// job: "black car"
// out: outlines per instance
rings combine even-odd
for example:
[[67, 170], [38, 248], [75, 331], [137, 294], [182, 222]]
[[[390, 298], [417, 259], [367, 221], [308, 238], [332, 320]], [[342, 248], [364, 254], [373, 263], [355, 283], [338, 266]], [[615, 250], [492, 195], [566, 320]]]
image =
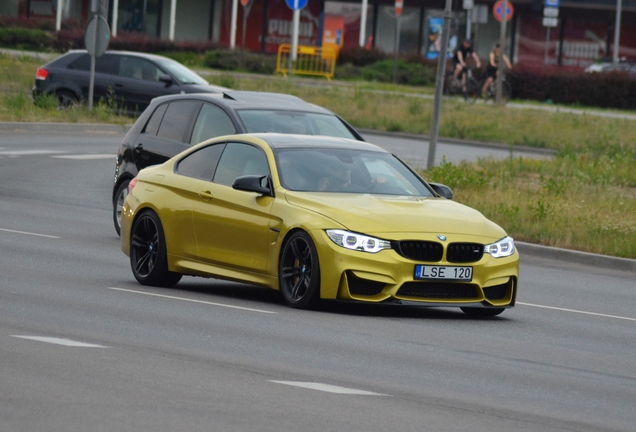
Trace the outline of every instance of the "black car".
[[[182, 64], [163, 56], [135, 52], [119, 51], [107, 51], [101, 56], [96, 58], [94, 88], [94, 102], [104, 99], [109, 100], [113, 98], [118, 102], [123, 103], [128, 112], [142, 112], [154, 97], [165, 95], [188, 93], [218, 93], [226, 89], [222, 87], [210, 86], [208, 82]], [[35, 86], [33, 90], [34, 101], [40, 94], [55, 94], [63, 107], [88, 99], [89, 91], [91, 58], [86, 50], [72, 50], [39, 68], [36, 73]]]
[[241, 91], [226, 91], [219, 94], [192, 94], [165, 96], [154, 99], [125, 136], [120, 146], [116, 161], [112, 199], [113, 205], [113, 217], [116, 230], [120, 234], [121, 212], [127, 194], [129, 182], [145, 167], [162, 163], [193, 145], [214, 137], [239, 133], [271, 132], [310, 135], [323, 135], [363, 140], [362, 136], [344, 120], [329, 110], [306, 102], [295, 96], [273, 93]]

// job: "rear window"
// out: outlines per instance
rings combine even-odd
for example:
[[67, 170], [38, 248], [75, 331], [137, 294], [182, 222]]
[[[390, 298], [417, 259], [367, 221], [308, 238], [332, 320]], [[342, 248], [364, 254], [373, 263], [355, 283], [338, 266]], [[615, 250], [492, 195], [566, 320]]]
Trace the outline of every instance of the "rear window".
[[[96, 58], [95, 69], [96, 73], [101, 73], [113, 75], [117, 74], [119, 67], [119, 56], [105, 54]], [[90, 71], [91, 57], [88, 53], [80, 57], [68, 65], [68, 69], [83, 71]]]

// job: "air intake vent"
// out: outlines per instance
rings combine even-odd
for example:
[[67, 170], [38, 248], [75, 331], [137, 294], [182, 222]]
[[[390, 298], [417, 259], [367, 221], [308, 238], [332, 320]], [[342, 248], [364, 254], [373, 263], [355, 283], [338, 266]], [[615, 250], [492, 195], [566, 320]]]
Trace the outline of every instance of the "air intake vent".
[[414, 260], [428, 262], [437, 262], [441, 261], [443, 254], [443, 247], [440, 243], [424, 241], [398, 241], [400, 242], [395, 242], [394, 249], [403, 257]]
[[466, 263], [477, 262], [483, 257], [484, 247], [482, 244], [472, 243], [452, 243], [448, 245], [446, 260], [449, 262], [456, 263]]

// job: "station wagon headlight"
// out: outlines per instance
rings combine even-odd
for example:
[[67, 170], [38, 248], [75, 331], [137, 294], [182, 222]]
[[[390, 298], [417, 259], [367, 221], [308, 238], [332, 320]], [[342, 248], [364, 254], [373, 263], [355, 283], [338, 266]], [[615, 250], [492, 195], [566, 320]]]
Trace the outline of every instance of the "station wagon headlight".
[[484, 249], [484, 253], [488, 253], [495, 258], [503, 257], [507, 257], [513, 254], [515, 249], [514, 244], [513, 238], [508, 236], [492, 244], [485, 245]]
[[342, 230], [326, 230], [327, 234], [332, 241], [336, 244], [347, 249], [367, 252], [372, 253], [376, 253], [382, 250], [391, 248], [391, 244], [390, 241], [380, 239]]

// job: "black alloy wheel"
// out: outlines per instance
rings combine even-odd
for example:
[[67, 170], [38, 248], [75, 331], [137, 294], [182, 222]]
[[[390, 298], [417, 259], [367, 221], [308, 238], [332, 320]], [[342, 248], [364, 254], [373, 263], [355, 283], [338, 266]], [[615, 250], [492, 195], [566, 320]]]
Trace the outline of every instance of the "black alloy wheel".
[[295, 308], [310, 308], [316, 306], [320, 298], [320, 269], [317, 251], [311, 238], [308, 234], [302, 231], [295, 231], [289, 238], [283, 247], [279, 263], [279, 276], [280, 288], [284, 298], [288, 305]]
[[139, 283], [152, 286], [171, 287], [177, 284], [183, 275], [168, 271], [166, 244], [162, 226], [159, 217], [152, 210], [145, 210], [138, 216], [133, 225], [131, 238], [130, 259], [133, 274]]
[[71, 92], [66, 90], [62, 90], [57, 92], [57, 96], [59, 103], [59, 108], [64, 110], [71, 108], [78, 103], [78, 98]]
[[506, 308], [486, 307], [461, 307], [460, 309], [467, 315], [473, 317], [493, 317], [498, 315], [502, 313]]
[[121, 235], [121, 219], [124, 202], [128, 194], [128, 186], [130, 182], [129, 180], [125, 180], [117, 189], [113, 203], [113, 220], [116, 231], [118, 235]]

